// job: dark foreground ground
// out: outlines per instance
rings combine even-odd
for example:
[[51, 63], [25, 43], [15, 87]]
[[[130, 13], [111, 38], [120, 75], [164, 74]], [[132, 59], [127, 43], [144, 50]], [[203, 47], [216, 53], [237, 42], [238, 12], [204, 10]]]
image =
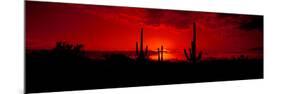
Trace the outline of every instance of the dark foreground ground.
[[119, 60], [123, 57], [117, 57], [115, 61], [114, 59], [106, 61], [96, 61], [88, 59], [82, 58], [77, 59], [69, 58], [68, 59], [40, 58], [26, 55], [26, 73], [25, 77], [26, 93], [45, 92], [76, 90], [95, 89], [110, 88], [123, 87], [138, 86], [159, 85], [168, 84], [191, 83], [198, 82], [221, 81], [232, 80], [255, 79], [263, 78], [263, 60], [251, 60], [247, 59], [243, 60], [215, 60], [203, 61], [200, 63], [193, 64], [180, 62], [157, 62], [153, 61], [142, 63], [137, 63], [133, 60], [125, 59]]

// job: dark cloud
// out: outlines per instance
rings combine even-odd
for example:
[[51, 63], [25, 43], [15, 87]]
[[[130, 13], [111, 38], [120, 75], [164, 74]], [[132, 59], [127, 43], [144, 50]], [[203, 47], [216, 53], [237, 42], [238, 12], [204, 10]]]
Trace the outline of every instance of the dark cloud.
[[251, 15], [235, 14], [218, 13], [217, 12], [217, 17], [224, 21], [227, 24], [231, 24], [229, 25], [237, 26], [237, 28], [238, 28], [242, 31], [263, 31], [263, 16]]
[[257, 47], [253, 48], [247, 50], [249, 51], [262, 52], [263, 51], [263, 47]]
[[148, 25], [159, 26], [157, 25], [164, 24], [170, 26], [171, 26], [181, 29], [186, 28], [194, 21], [193, 17], [195, 17], [188, 12], [186, 11], [179, 11], [167, 10], [151, 9], [147, 9], [146, 12], [146, 16], [145, 20], [146, 19], [144, 23]]
[[245, 21], [245, 22], [240, 24], [240, 28], [246, 30], [246, 31], [250, 31], [254, 30], [263, 31], [263, 16], [252, 16], [247, 20], [249, 21]]
[[165, 11], [153, 9], [148, 9], [146, 12], [146, 19], [144, 23], [148, 25], [151, 25], [156, 26], [160, 25], [161, 21], [162, 16], [163, 18], [164, 12]]
[[151, 9], [146, 9], [145, 13], [144, 22], [145, 24], [154, 26], [158, 26], [162, 24], [180, 29], [185, 29], [190, 27], [193, 22], [197, 22], [208, 27], [217, 28], [228, 28], [226, 27], [232, 28], [239, 29], [239, 31], [263, 31], [263, 16], [247, 15], [239, 14], [219, 13], [201, 12], [185, 11], [171, 10]]

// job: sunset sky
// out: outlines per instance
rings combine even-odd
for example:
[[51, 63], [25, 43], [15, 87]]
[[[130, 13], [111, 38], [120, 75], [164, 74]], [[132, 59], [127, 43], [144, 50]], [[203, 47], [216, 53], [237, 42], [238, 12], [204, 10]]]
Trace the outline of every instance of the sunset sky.
[[57, 41], [66, 41], [72, 43], [81, 43], [85, 45], [85, 50], [98, 51], [134, 51], [136, 42], [139, 42], [141, 28], [144, 28], [144, 46], [148, 46], [149, 50], [153, 51], [162, 45], [169, 52], [174, 52], [183, 53], [184, 48], [188, 49], [190, 47], [192, 36], [192, 23], [196, 21], [197, 37], [197, 43], [198, 51], [202, 51], [204, 57], [230, 57], [242, 55], [246, 55], [253, 58], [262, 58], [263, 54], [263, 16], [229, 14], [202, 12], [182, 11], [168, 10], [150, 9], [138, 8], [116, 7], [89, 5], [73, 4], [26, 1], [26, 32], [26, 49], [49, 49], [54, 47]]

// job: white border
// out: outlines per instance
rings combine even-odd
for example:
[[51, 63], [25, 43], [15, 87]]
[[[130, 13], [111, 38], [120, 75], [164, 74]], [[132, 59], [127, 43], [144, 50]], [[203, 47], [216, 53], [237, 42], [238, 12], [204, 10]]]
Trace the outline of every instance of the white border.
[[[71, 3], [94, 4], [104, 5], [127, 6], [138, 7], [157, 8], [172, 9], [187, 10], [204, 11], [217, 12], [232, 13], [253, 14], [264, 15], [265, 28], [264, 32], [265, 64], [265, 79], [259, 80], [228, 81], [224, 82], [213, 82], [203, 83], [185, 84], [173, 85], [151, 86], [142, 87], [120, 88], [110, 89], [90, 90], [74, 91], [50, 93], [49, 94], [99, 94], [194, 94], [192, 93], [201, 94], [211, 93], [222, 94], [262, 94], [266, 93], [271, 94], [281, 94], [280, 90], [281, 72], [280, 52], [281, 47], [280, 36], [280, 24], [281, 20], [280, 9], [280, 4], [278, 1], [270, 0], [40, 0], [45, 1], [67, 2]], [[23, 94], [23, 66], [24, 56], [23, 52], [24, 44], [24, 21], [23, 0], [2, 0], [0, 3], [1, 8], [0, 9], [1, 13], [0, 20], [0, 44], [0, 94]]]

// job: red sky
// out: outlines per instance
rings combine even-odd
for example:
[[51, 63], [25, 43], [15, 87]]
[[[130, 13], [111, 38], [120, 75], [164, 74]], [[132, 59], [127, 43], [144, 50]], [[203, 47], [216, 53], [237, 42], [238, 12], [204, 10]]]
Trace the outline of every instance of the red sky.
[[72, 43], [81, 43], [85, 45], [85, 50], [108, 51], [114, 51], [118, 50], [122, 51], [127, 50], [134, 51], [136, 41], [139, 41], [140, 29], [144, 27], [144, 45], [148, 45], [149, 50], [155, 50], [162, 45], [167, 51], [183, 53], [184, 48], [189, 48], [192, 37], [192, 23], [196, 21], [197, 29], [197, 42], [198, 50], [203, 52], [203, 55], [207, 57], [230, 57], [244, 54], [245, 55], [256, 58], [262, 58], [263, 54], [263, 16], [228, 14], [203, 12], [181, 11], [170, 10], [148, 9], [138, 8], [116, 7], [90, 5], [55, 3], [51, 3], [30, 1], [26, 1], [26, 47], [29, 49], [49, 49], [54, 47], [57, 41], [66, 41]]

